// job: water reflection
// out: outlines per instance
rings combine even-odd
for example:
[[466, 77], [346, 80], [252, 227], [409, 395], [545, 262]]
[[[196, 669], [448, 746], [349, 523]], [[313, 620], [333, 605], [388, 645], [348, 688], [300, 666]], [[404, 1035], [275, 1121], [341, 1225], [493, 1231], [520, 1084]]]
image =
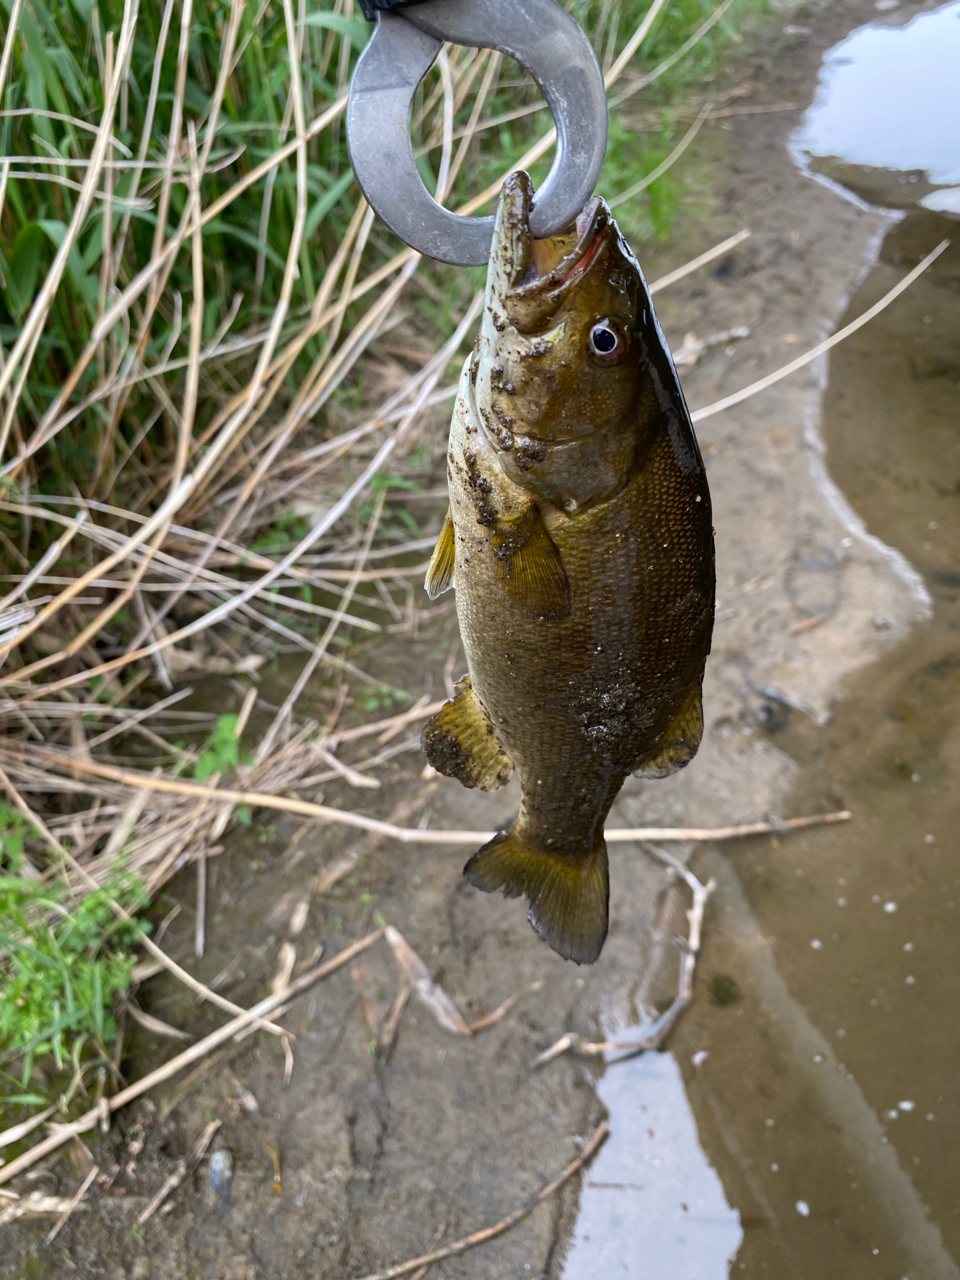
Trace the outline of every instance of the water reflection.
[[650, 1280], [726, 1280], [730, 1261], [739, 1247], [743, 1234], [738, 1213], [728, 1205], [719, 1176], [701, 1147], [680, 1070], [672, 1055], [651, 1053], [611, 1068], [599, 1084], [599, 1095], [615, 1119], [612, 1135], [591, 1168], [582, 1196], [576, 1233], [563, 1274], [565, 1280], [611, 1280], [619, 1276]]
[[960, 3], [952, 3], [934, 12], [919, 15], [903, 27], [872, 25], [857, 30], [826, 55], [817, 96], [794, 142], [800, 150], [815, 156], [832, 156], [857, 165], [903, 171], [923, 170], [932, 184], [960, 183]]

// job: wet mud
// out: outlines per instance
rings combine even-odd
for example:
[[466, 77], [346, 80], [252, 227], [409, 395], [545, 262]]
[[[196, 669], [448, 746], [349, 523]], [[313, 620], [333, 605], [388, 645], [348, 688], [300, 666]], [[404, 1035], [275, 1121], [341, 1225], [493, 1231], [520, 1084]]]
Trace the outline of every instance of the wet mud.
[[[911, 293], [829, 358], [698, 427], [714, 499], [718, 554], [718, 623], [704, 691], [706, 732], [698, 759], [675, 779], [627, 782], [609, 824], [713, 825], [850, 806], [856, 819], [846, 827], [710, 848], [674, 847], [702, 877], [715, 877], [694, 1004], [664, 1053], [613, 1066], [566, 1055], [535, 1072], [531, 1061], [567, 1030], [593, 1039], [629, 1028], [665, 1004], [673, 988], [687, 899], [640, 846], [611, 846], [611, 933], [599, 963], [583, 970], [560, 961], [528, 929], [522, 904], [477, 893], [461, 877], [465, 847], [408, 847], [266, 815], [231, 836], [209, 867], [208, 955], [192, 963], [194, 882], [173, 880], [156, 917], [177, 906], [164, 946], [230, 999], [248, 1005], [268, 990], [300, 903], [307, 921], [295, 936], [298, 972], [385, 921], [399, 928], [470, 1023], [530, 983], [541, 982], [499, 1024], [471, 1038], [449, 1034], [413, 999], [388, 1055], [375, 1041], [398, 990], [398, 972], [383, 941], [292, 1005], [294, 1072], [285, 1086], [283, 1047], [266, 1034], [229, 1046], [118, 1116], [109, 1135], [86, 1141], [113, 1184], [68, 1222], [51, 1253], [39, 1249], [45, 1227], [23, 1223], [5, 1229], [0, 1278], [67, 1275], [164, 1280], [350, 1280], [491, 1224], [521, 1205], [564, 1167], [606, 1113], [613, 1135], [589, 1170], [501, 1238], [435, 1267], [430, 1276], [487, 1280], [631, 1275], [656, 1280], [762, 1277], [937, 1280], [960, 1275], [955, 1069], [960, 985], [954, 961], [960, 878], [955, 842], [960, 600], [960, 408], [958, 255], [951, 249]], [[711, 347], [681, 378], [695, 410], [780, 367], [868, 306], [942, 237], [946, 220], [915, 209], [900, 221], [802, 173], [788, 149], [828, 49], [878, 12], [860, 1], [785, 11], [735, 70], [746, 112], [703, 129], [683, 160], [690, 183], [674, 241], [642, 260], [651, 280], [746, 226], [752, 236], [718, 264], [656, 297], [670, 345], [747, 325], [748, 337]], [[488, 829], [514, 817], [517, 785], [486, 796], [425, 775], [413, 749], [388, 763], [370, 811], [405, 825]], [[362, 662], [383, 681], [437, 699], [455, 632], [452, 604], [428, 635], [367, 645]], [[224, 1121], [212, 1145], [233, 1170], [228, 1195], [210, 1188], [207, 1158], [142, 1228], [135, 1218], [213, 1118]], [[221, 1020], [162, 975], [140, 988], [144, 1009], [199, 1036]], [[169, 1043], [138, 1030], [123, 1068], [133, 1078], [174, 1052]], [[83, 1156], [76, 1151], [42, 1177], [72, 1190]], [[351, 807], [358, 793], [336, 782], [325, 801]], [[356, 865], [330, 888], [323, 882], [347, 854]]]

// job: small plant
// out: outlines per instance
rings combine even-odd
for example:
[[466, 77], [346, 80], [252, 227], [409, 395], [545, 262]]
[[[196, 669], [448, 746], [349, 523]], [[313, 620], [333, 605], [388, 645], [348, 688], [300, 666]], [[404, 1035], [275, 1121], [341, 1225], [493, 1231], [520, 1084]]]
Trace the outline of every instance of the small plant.
[[397, 689], [385, 684], [379, 683], [370, 686], [365, 694], [359, 695], [358, 704], [363, 710], [369, 712], [380, 710], [392, 711], [398, 705], [409, 698], [409, 694], [405, 690]]
[[309, 530], [308, 521], [288, 510], [265, 533], [251, 544], [251, 549], [256, 552], [273, 553], [284, 550], [300, 541]]
[[0, 800], [0, 863], [18, 876], [22, 868], [26, 834], [33, 831], [22, 815]]
[[234, 714], [224, 714], [218, 718], [205, 747], [194, 767], [194, 776], [197, 781], [204, 781], [216, 773], [222, 774], [232, 771], [240, 762], [238, 724], [238, 716]]
[[[118, 1031], [112, 1009], [114, 997], [127, 988], [136, 959], [133, 949], [145, 925], [119, 920], [112, 904], [120, 901], [128, 910], [140, 909], [147, 902], [139, 882], [131, 875], [115, 874], [108, 884], [81, 899], [68, 901], [59, 887], [11, 874], [0, 877], [0, 964], [4, 973], [0, 991], [0, 1052], [5, 1062], [19, 1058], [19, 1085], [28, 1087], [37, 1061], [50, 1057], [58, 1071], [71, 1066], [74, 1075], [65, 1096], [70, 1097], [86, 1073], [106, 1060], [110, 1047]], [[1, 816], [4, 859], [17, 868], [24, 831], [9, 821], [9, 810]], [[6, 1096], [7, 1105], [25, 1099]]]

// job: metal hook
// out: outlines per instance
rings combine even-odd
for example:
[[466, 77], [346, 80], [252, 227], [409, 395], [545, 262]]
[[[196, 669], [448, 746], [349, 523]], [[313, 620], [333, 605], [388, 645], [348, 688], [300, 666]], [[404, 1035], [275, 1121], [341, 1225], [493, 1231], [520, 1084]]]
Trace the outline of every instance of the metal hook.
[[518, 61], [536, 81], [552, 112], [557, 132], [556, 158], [546, 180], [534, 196], [530, 227], [537, 239], [555, 234], [573, 222], [593, 192], [603, 164], [607, 135], [606, 91], [594, 51], [581, 28], [555, 0], [430, 0], [423, 4], [378, 14], [377, 26], [355, 69], [347, 110], [347, 143], [356, 177], [370, 205], [404, 242], [426, 255], [457, 265], [482, 265], [489, 259], [495, 218], [464, 217], [447, 211], [429, 195], [416, 168], [410, 136], [410, 113], [415, 90], [435, 60], [445, 39], [464, 46], [495, 49]]

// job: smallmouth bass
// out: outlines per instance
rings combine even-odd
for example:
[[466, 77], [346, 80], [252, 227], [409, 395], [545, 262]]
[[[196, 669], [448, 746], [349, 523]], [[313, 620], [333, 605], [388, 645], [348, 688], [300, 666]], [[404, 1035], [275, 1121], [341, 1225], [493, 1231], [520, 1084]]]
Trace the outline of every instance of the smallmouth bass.
[[422, 733], [427, 759], [440, 772], [487, 791], [502, 786], [515, 768], [523, 791], [518, 818], [466, 862], [465, 875], [477, 888], [528, 898], [530, 925], [563, 958], [591, 964], [601, 952], [608, 928], [609, 880], [603, 823], [628, 774], [661, 778], [685, 766], [695, 755], [703, 730], [701, 684], [713, 626], [715, 579], [710, 497], [703, 464], [684, 398], [641, 271], [602, 199], [592, 198], [570, 232], [537, 242], [528, 230], [532, 188], [527, 174], [518, 171], [504, 185], [497, 217], [481, 330], [462, 374], [447, 454], [450, 507], [426, 578], [431, 599], [453, 585], [469, 673]]

